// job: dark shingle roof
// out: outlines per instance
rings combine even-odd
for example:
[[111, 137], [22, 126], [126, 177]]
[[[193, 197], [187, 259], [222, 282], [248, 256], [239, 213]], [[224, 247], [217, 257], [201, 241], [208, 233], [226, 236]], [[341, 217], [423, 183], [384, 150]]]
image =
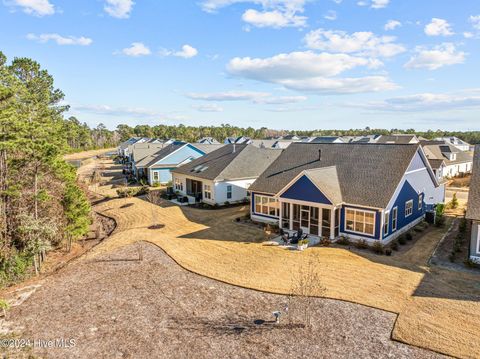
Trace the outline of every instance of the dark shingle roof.
[[221, 148], [180, 167], [177, 168], [171, 172], [187, 175], [204, 179], [215, 180], [250, 178], [257, 178], [280, 154], [282, 150], [266, 149], [258, 148], [252, 145], [240, 145], [226, 145]]
[[473, 167], [473, 172], [470, 184], [466, 217], [473, 220], [480, 220], [480, 145], [476, 145], [474, 150]]
[[435, 170], [439, 169], [444, 162], [444, 160], [442, 159], [431, 159], [429, 158], [428, 160], [431, 167]]
[[[440, 145], [434, 144], [436, 145], [428, 145], [422, 146], [428, 159], [442, 159], [447, 165], [451, 165], [461, 163], [472, 162], [472, 155], [469, 153], [461, 151], [454, 146], [449, 144], [444, 143]], [[448, 157], [444, 156], [444, 153], [455, 153], [457, 157], [453, 160], [450, 160]]]
[[418, 141], [416, 135], [402, 134], [398, 134], [400, 135], [384, 135], [380, 136], [376, 143], [381, 144], [406, 144], [417, 143]]
[[[276, 194], [300, 173], [305, 170], [326, 167], [336, 167], [341, 194], [341, 198], [347, 203], [381, 208], [385, 208], [408, 167], [419, 146], [415, 145], [349, 144], [328, 144], [292, 143], [277, 159], [252, 185], [249, 190], [259, 192]], [[319, 151], [321, 151], [321, 160], [319, 160]]]

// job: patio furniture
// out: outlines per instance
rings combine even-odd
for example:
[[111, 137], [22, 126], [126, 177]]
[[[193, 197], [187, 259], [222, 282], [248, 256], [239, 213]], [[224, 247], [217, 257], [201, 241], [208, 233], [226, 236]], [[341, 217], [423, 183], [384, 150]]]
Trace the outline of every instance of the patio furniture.
[[290, 234], [282, 229], [280, 229], [280, 232], [281, 238], [284, 244], [287, 245], [289, 244], [291, 236], [290, 235]]

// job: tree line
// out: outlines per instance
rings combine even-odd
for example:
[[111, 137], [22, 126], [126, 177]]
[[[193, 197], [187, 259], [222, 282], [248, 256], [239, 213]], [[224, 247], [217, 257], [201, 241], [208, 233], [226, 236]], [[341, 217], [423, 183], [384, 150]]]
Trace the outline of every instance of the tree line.
[[153, 126], [147, 125], [139, 125], [132, 127], [126, 124], [119, 124], [115, 131], [120, 141], [125, 141], [132, 137], [167, 138], [172, 138], [188, 142], [195, 142], [204, 137], [212, 137], [221, 142], [228, 137], [246, 136], [255, 139], [262, 139], [290, 134], [301, 136], [353, 136], [376, 135], [405, 134], [415, 134], [423, 137], [427, 139], [432, 139], [439, 137], [456, 136], [472, 144], [480, 143], [480, 131], [470, 131], [466, 132], [456, 131], [431, 130], [425, 131], [417, 131], [414, 129], [374, 129], [367, 127], [363, 129], [333, 130], [275, 130], [264, 127], [257, 129], [251, 127], [245, 128], [224, 124], [220, 126], [186, 126], [181, 124], [177, 126], [173, 125], [157, 125]]
[[87, 233], [91, 222], [89, 203], [85, 193], [76, 183], [76, 170], [63, 160], [63, 155], [73, 150], [87, 149], [108, 143], [105, 139], [99, 140], [103, 134], [89, 130], [86, 126], [71, 118], [66, 120], [63, 115], [68, 108], [61, 104], [65, 94], [55, 88], [52, 76], [36, 62], [27, 58], [15, 58], [9, 65], [4, 54], [0, 52], [0, 286], [20, 278], [33, 267], [38, 272], [48, 250], [80, 237]]

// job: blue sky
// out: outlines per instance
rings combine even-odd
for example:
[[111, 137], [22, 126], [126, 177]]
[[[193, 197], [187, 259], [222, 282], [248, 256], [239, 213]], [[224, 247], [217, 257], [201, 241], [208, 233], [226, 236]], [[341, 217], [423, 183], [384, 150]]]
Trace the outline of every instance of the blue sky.
[[101, 122], [112, 128], [121, 123], [133, 125], [142, 124], [232, 125], [286, 129], [410, 128], [420, 129], [480, 130], [480, 2], [469, 0], [232, 0], [96, 0], [73, 1], [51, 0], [0, 0], [0, 49], [11, 59], [16, 56], [30, 57], [38, 61], [53, 74], [57, 86], [65, 92], [71, 114], [93, 126]]

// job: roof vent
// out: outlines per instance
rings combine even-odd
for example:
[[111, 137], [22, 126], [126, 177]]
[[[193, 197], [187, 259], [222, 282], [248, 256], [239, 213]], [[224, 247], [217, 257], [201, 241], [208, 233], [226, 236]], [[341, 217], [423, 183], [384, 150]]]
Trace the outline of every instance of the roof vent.
[[322, 150], [320, 148], [318, 151], [318, 160], [321, 161], [322, 154]]

